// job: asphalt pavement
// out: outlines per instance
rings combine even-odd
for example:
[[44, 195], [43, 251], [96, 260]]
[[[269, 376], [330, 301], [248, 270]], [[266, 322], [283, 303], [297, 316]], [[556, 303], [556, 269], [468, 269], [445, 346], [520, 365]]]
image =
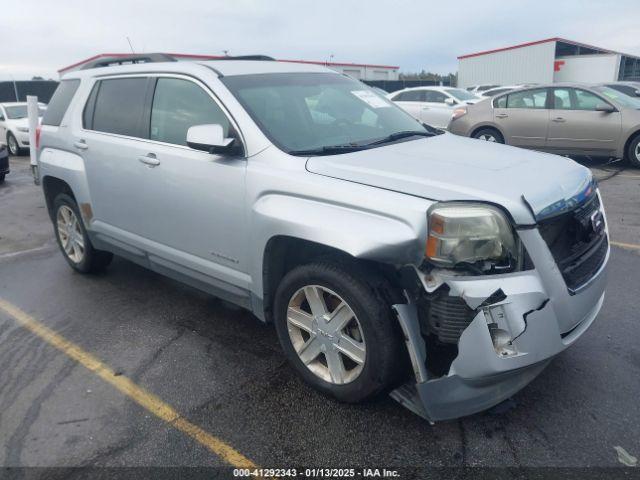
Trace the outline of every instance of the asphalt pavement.
[[375, 466], [386, 467], [509, 466], [620, 467], [616, 446], [640, 458], [640, 287], [640, 171], [584, 159], [600, 180], [613, 242], [607, 295], [600, 317], [582, 339], [554, 360], [536, 380], [499, 408], [459, 420], [430, 425], [386, 396], [362, 405], [346, 405], [320, 395], [299, 380], [284, 359], [273, 328], [262, 324], [247, 312], [118, 258], [104, 275], [82, 276], [70, 270], [56, 246], [40, 188], [33, 185], [25, 157], [11, 159], [12, 172], [0, 188], [0, 298], [100, 361], [118, 375], [152, 394], [156, 402], [146, 406], [104, 379], [0, 309], [0, 466], [215, 466], [228, 464], [210, 445], [156, 414], [153, 405], [169, 405], [191, 424], [261, 467], [316, 467]]

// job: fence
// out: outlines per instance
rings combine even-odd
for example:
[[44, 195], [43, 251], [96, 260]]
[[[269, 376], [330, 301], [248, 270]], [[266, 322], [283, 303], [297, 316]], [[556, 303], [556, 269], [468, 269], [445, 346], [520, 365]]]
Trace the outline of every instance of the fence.
[[39, 102], [48, 103], [58, 85], [58, 81], [48, 80], [30, 80], [26, 81], [0, 81], [0, 102], [25, 102], [27, 96], [32, 95], [37, 96]]

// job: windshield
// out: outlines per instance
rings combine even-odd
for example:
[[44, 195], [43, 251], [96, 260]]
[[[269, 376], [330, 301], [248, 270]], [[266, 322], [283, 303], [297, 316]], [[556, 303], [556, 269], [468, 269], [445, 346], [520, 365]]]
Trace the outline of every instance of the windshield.
[[593, 88], [600, 93], [608, 99], [615, 103], [619, 106], [629, 108], [640, 109], [640, 99], [633, 97], [631, 97], [617, 90], [603, 86]]
[[460, 101], [475, 100], [479, 98], [470, 92], [462, 89], [453, 88], [444, 89], [445, 91]]
[[[9, 119], [20, 119], [28, 117], [27, 110], [27, 105], [18, 105], [16, 106], [5, 106], [6, 113]], [[43, 109], [39, 108], [39, 112], [38, 115], [41, 116], [43, 115], [44, 111]]]
[[338, 74], [328, 73], [279, 73], [230, 76], [221, 79], [247, 111], [269, 139], [282, 150], [292, 154], [302, 154], [307, 151], [339, 146], [363, 146], [399, 133], [416, 132], [416, 135], [424, 135], [426, 130], [420, 123], [384, 97], [362, 83]]

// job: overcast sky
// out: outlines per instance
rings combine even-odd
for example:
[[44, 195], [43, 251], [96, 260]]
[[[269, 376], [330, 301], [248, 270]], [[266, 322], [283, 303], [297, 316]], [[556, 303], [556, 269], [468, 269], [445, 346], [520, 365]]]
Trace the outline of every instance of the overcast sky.
[[0, 16], [0, 77], [30, 78], [33, 74], [56, 78], [58, 69], [99, 53], [129, 52], [128, 35], [136, 51], [217, 54], [227, 49], [231, 55], [260, 53], [286, 59], [326, 60], [333, 54], [333, 61], [398, 65], [404, 72], [426, 70], [441, 73], [457, 71], [457, 55], [551, 37], [558, 36], [640, 56], [640, 29], [637, 0], [598, 1], [562, 0], [515, 1], [503, 0], [412, 1], [290, 0], [143, 0], [56, 0], [4, 0]]

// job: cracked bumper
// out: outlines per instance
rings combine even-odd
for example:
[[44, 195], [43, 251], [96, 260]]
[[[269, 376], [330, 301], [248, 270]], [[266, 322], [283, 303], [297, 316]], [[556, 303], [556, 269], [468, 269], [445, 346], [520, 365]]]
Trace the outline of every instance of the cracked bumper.
[[[450, 295], [461, 297], [477, 313], [458, 341], [458, 355], [453, 361], [447, 375], [430, 379], [427, 367], [429, 353], [421, 336], [417, 308], [412, 304], [395, 306], [406, 339], [416, 376], [416, 382], [412, 410], [431, 421], [451, 419], [476, 413], [497, 404], [516, 393], [534, 379], [554, 357], [576, 341], [592, 324], [603, 305], [608, 257], [601, 268], [578, 293], [570, 292], [537, 230], [528, 230], [520, 235], [537, 268], [533, 270], [489, 277], [442, 276], [441, 281], [449, 287]], [[511, 336], [513, 349], [506, 353], [496, 351], [489, 327], [496, 317]], [[490, 305], [483, 303], [500, 288], [504, 294], [500, 300]], [[406, 401], [399, 400], [410, 408]]]

